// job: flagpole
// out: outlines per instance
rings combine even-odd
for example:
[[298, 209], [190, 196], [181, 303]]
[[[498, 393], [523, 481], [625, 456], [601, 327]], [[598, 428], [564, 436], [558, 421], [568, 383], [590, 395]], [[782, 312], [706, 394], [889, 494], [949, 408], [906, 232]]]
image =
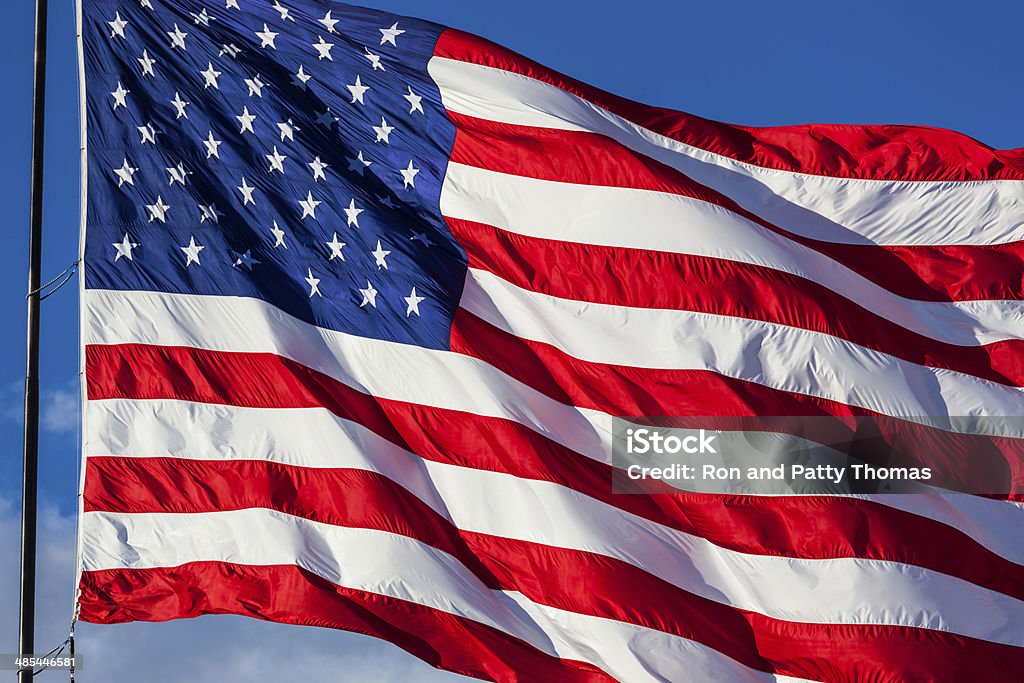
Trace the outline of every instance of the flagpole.
[[[26, 375], [24, 401], [24, 442], [23, 465], [21, 572], [19, 625], [19, 652], [23, 655], [32, 656], [34, 649], [36, 556], [38, 458], [39, 389], [38, 369], [39, 363], [41, 241], [42, 232], [45, 96], [48, 0], [36, 0], [31, 179], [28, 288]], [[18, 673], [18, 683], [31, 683], [33, 670], [23, 668]]]

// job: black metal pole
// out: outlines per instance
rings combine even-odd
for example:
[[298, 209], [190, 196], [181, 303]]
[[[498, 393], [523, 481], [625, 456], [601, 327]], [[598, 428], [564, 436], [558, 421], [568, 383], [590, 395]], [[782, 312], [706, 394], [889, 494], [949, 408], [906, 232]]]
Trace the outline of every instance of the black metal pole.
[[[37, 507], [39, 394], [39, 349], [40, 285], [43, 191], [45, 92], [47, 36], [47, 0], [36, 0], [32, 147], [28, 288], [26, 376], [24, 402], [24, 431], [21, 572], [19, 630], [19, 652], [30, 657], [34, 650]], [[18, 673], [18, 683], [31, 683], [33, 670], [22, 668]]]

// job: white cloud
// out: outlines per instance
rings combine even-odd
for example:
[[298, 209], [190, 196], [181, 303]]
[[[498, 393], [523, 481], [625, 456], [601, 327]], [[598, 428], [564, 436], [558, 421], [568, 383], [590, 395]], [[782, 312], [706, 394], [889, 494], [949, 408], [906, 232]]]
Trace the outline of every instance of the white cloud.
[[[74, 434], [77, 430], [80, 414], [80, 390], [77, 378], [56, 388], [43, 388], [40, 399], [40, 425], [43, 430], [56, 434]], [[0, 419], [21, 422], [23, 417], [23, 402], [24, 380], [17, 380], [0, 384]]]
[[76, 381], [67, 388], [62, 388], [46, 391], [42, 394], [40, 425], [47, 431], [60, 434], [65, 433], [75, 434], [78, 426], [80, 415], [80, 391]]
[[[164, 623], [135, 623], [119, 625], [79, 624], [76, 630], [76, 650], [84, 655], [84, 668], [75, 678], [81, 683], [102, 682], [193, 683], [227, 683], [256, 680], [311, 681], [370, 681], [374, 683], [453, 683], [470, 679], [436, 670], [385, 641], [350, 633], [309, 627], [296, 627], [231, 616], [210, 616]], [[74, 518], [60, 515], [51, 507], [44, 507], [40, 515], [38, 572], [36, 650], [44, 652], [65, 639], [69, 625], [74, 567]], [[0, 498], [0, 614], [17, 615], [18, 586], [19, 510]], [[0, 619], [0, 653], [17, 651], [17, 619]], [[60, 672], [44, 674], [60, 681]]]

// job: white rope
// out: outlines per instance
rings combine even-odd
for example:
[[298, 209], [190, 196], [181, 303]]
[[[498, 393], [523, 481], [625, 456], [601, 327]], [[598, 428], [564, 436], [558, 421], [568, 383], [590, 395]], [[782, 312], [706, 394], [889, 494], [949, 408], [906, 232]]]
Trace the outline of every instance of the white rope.
[[25, 298], [29, 298], [44, 291], [52, 285], [60, 280], [58, 284], [40, 297], [40, 302], [60, 290], [76, 273], [81, 260], [76, 260], [57, 276], [37, 289], [28, 293]]

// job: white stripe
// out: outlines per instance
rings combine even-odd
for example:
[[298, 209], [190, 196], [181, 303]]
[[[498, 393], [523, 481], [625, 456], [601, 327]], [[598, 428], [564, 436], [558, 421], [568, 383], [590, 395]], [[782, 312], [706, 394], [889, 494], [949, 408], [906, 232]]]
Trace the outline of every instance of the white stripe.
[[[749, 669], [706, 646], [671, 635], [625, 624], [575, 615], [534, 604], [519, 593], [490, 590], [449, 554], [410, 538], [375, 530], [335, 527], [259, 508], [235, 511], [197, 514], [121, 514], [102, 512], [85, 512], [81, 521], [84, 544], [84, 570], [172, 567], [195, 561], [227, 562], [253, 566], [297, 565], [336, 585], [404, 600], [482, 623], [526, 642], [548, 655], [588, 662], [603, 667], [620, 680], [677, 680], [694, 666], [731, 681], [772, 681], [773, 676]], [[637, 640], [652, 645], [652, 649], [627, 647]], [[660, 677], [651, 673], [664, 671], [668, 676]]]
[[916, 416], [953, 416], [1024, 415], [1024, 389], [1006, 386], [953, 371], [922, 366], [821, 333], [750, 319], [674, 310], [630, 308], [562, 299], [520, 288], [486, 271], [469, 269], [460, 306], [514, 336], [552, 345], [576, 358], [590, 362], [648, 368], [707, 370], [780, 390], [823, 398], [897, 417]]
[[510, 124], [601, 133], [635, 151], [655, 159], [728, 196], [771, 223], [804, 236], [835, 243], [896, 245], [997, 244], [1024, 239], [1024, 223], [1019, 219], [1024, 200], [1024, 181], [935, 182], [862, 180], [826, 177], [768, 169], [737, 161], [672, 140], [611, 113], [554, 86], [524, 76], [493, 68], [434, 56], [427, 66], [439, 88], [446, 108], [457, 113]]
[[[184, 404], [177, 409], [164, 401], [169, 413], [155, 413], [155, 420], [165, 423], [159, 430], [145, 430], [115, 413], [92, 421], [98, 431], [90, 435], [89, 453], [103, 453], [105, 445], [114, 454], [181, 455], [196, 459], [244, 459], [315, 462], [323, 466], [360, 469], [379, 473], [398, 483], [460, 529], [612, 557], [634, 565], [686, 591], [720, 603], [789, 621], [899, 625], [942, 630], [1010, 644], [1024, 644], [1024, 602], [932, 570], [888, 561], [845, 558], [814, 560], [742, 553], [720, 547], [703, 538], [666, 527], [555, 484], [421, 459], [356, 424], [317, 410], [257, 410], [214, 407], [212, 418], [247, 438], [222, 446], [209, 442], [219, 430], [191, 429], [173, 433], [183, 424], [195, 424], [205, 409]], [[159, 441], [163, 434], [171, 435], [173, 448]]]
[[721, 207], [678, 195], [625, 188], [582, 185], [521, 177], [453, 163], [448, 166], [440, 201], [442, 213], [448, 217], [488, 224], [520, 235], [585, 244], [678, 253], [748, 263], [796, 275], [832, 290], [870, 312], [927, 337], [952, 344], [973, 346], [1009, 339], [1024, 339], [1024, 301], [925, 302], [901, 297], [818, 252], [790, 240]]
[[[234, 297], [201, 297], [163, 293], [86, 290], [84, 299], [83, 344], [145, 343], [232, 351], [276, 354], [321, 372], [363, 392], [385, 398], [515, 421], [567, 448], [602, 463], [611, 464], [611, 419], [601, 412], [563, 405], [511, 378], [485, 363], [466, 356], [344, 334], [306, 324], [259, 300]], [[929, 496], [876, 495], [870, 499], [944, 522], [964, 531], [1000, 555], [1024, 564], [1024, 550], [1019, 541], [1020, 509], [1012, 504], [935, 492]]]
[[663, 632], [617, 621], [584, 615], [532, 602], [519, 592], [505, 591], [506, 595], [516, 601], [552, 638], [554, 646], [559, 652], [590, 653], [594, 664], [613, 675], [619, 681], [641, 681], [652, 680], [664, 683], [675, 683], [682, 680], [728, 683], [771, 681], [794, 683], [804, 680], [782, 675], [773, 675], [747, 668], [713, 649], [684, 638], [668, 635]]

